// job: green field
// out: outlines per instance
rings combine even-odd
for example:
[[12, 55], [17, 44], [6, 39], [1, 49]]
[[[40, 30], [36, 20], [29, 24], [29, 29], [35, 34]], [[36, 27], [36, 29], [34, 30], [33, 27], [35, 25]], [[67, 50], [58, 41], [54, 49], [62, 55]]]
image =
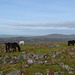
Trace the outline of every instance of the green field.
[[[41, 61], [45, 61], [45, 60], [51, 63], [51, 62], [54, 64], [40, 64], [28, 63], [29, 67], [27, 68], [24, 67], [24, 68], [21, 66], [22, 64], [27, 62], [27, 59], [23, 59], [23, 57], [21, 57], [19, 61], [15, 63], [7, 63], [7, 61], [4, 65], [3, 61], [0, 61], [0, 71], [3, 71], [3, 74], [5, 75], [11, 72], [15, 71], [20, 70], [22, 71], [24, 75], [33, 75], [33, 73], [35, 73], [39, 72], [45, 74], [43, 75], [47, 75], [46, 70], [47, 69], [49, 69], [51, 71], [58, 72], [59, 74], [60, 75], [61, 72], [63, 72], [66, 74], [64, 75], [75, 75], [75, 71], [71, 71], [74, 73], [72, 74], [70, 74], [69, 71], [69, 70], [64, 69], [61, 67], [62, 66], [56, 63], [64, 63], [65, 65], [69, 65], [69, 67], [74, 69], [75, 67], [75, 57], [74, 57], [75, 55], [69, 54], [69, 52], [67, 51], [69, 48], [70, 52], [73, 52], [74, 54], [75, 50], [75, 46], [67, 46], [67, 43], [54, 42], [51, 42], [47, 43], [27, 43], [23, 46], [19, 46], [21, 47], [21, 52], [13, 52], [12, 53], [12, 48], [10, 53], [8, 53], [4, 52], [5, 48], [5, 45], [0, 45], [0, 57], [4, 57], [6, 54], [9, 58], [11, 54], [14, 56], [19, 57], [17, 56], [24, 55], [22, 52], [25, 51], [25, 54], [33, 53], [36, 54], [40, 54], [38, 53], [45, 54], [43, 53], [50, 54], [48, 53], [52, 54], [54, 52], [62, 52], [62, 54], [60, 54], [54, 57], [50, 56], [49, 58], [39, 59], [34, 59], [38, 61], [38, 60]], [[61, 57], [63, 56], [63, 59], [62, 57], [61, 59], [62, 60], [57, 60], [61, 58], [60, 57]], [[11, 61], [11, 59], [8, 60]], [[51, 61], [54, 60], [54, 62]], [[58, 47], [56, 46], [59, 45]], [[52, 46], [54, 47], [49, 47]]]

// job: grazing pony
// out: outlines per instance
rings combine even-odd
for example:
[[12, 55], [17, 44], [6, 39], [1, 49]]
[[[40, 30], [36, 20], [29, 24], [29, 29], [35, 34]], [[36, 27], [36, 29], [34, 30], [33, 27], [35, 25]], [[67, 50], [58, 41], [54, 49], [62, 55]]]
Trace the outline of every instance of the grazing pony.
[[24, 45], [24, 41], [20, 41], [19, 44], [20, 45]]
[[10, 48], [14, 49], [13, 50], [13, 53], [15, 51], [16, 53], [16, 46], [18, 49], [18, 51], [20, 51], [20, 47], [16, 42], [12, 43], [8, 43], [10, 42], [6, 43], [5, 42], [6, 48], [6, 52], [8, 52], [9, 51], [10, 53]]
[[72, 40], [68, 41], [68, 46], [73, 45], [74, 47], [75, 40]]

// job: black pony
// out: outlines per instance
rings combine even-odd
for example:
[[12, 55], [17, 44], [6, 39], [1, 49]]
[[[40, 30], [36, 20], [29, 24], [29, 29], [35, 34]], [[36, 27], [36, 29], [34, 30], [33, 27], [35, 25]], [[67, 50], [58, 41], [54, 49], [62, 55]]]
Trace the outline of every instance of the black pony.
[[10, 48], [14, 49], [13, 50], [13, 53], [15, 51], [16, 53], [16, 46], [18, 49], [18, 51], [20, 51], [20, 47], [16, 42], [12, 43], [8, 43], [10, 42], [6, 43], [5, 42], [6, 48], [6, 52], [8, 52], [9, 51], [10, 53]]
[[73, 45], [74, 47], [75, 40], [72, 40], [68, 41], [68, 46]]

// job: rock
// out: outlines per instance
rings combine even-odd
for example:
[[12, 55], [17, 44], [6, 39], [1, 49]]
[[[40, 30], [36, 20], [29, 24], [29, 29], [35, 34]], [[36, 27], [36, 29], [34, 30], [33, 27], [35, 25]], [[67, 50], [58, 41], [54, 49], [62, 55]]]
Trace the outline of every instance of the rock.
[[23, 57], [23, 59], [28, 59], [30, 57], [26, 54], [24, 54]]
[[38, 58], [44, 59], [45, 58], [44, 55], [42, 55]]
[[45, 64], [49, 63], [47, 62], [49, 61], [44, 61]]
[[66, 65], [61, 66], [64, 68], [62, 69], [67, 69], [69, 67]]
[[44, 61], [39, 61], [39, 64], [44, 64]]
[[34, 64], [39, 64], [39, 62], [34, 60]]
[[75, 71], [75, 69], [71, 68], [68, 70], [73, 71]]
[[54, 71], [50, 71], [48, 68], [46, 71], [47, 75], [54, 75]]
[[3, 75], [3, 71], [2, 72], [1, 70], [0, 75]]
[[52, 45], [48, 46], [51, 47], [55, 47]]
[[60, 57], [61, 59], [65, 57], [63, 56]]
[[61, 59], [58, 59], [58, 61], [61, 61]]
[[58, 75], [58, 72], [54, 72], [54, 75]]
[[17, 58], [19, 61], [20, 57], [20, 56], [18, 56]]
[[55, 55], [55, 52], [53, 52], [53, 55]]
[[71, 71], [69, 71], [69, 74], [73, 74], [73, 72]]
[[39, 59], [39, 57], [40, 56], [36, 55], [35, 54], [34, 59]]
[[11, 54], [10, 57], [12, 59], [15, 57]]
[[33, 53], [29, 53], [28, 56], [29, 54], [29, 58], [34, 58], [35, 54]]
[[11, 59], [10, 58], [10, 57], [6, 55], [5, 56], [3, 60]]
[[3, 63], [4, 64], [7, 62], [4, 60]]
[[48, 62], [45, 64], [47, 64], [51, 65], [52, 64]]
[[49, 74], [50, 72], [50, 70], [48, 69], [46, 69], [46, 73]]
[[61, 66], [65, 65], [63, 64], [65, 63], [60, 63]]
[[13, 59], [14, 60], [15, 60], [19, 59], [15, 56]]
[[29, 63], [33, 63], [34, 62], [32, 58], [31, 60], [30, 57], [27, 62]]
[[70, 49], [66, 50], [69, 52], [70, 52]]
[[33, 73], [33, 75], [43, 75], [43, 74], [39, 72], [37, 73]]
[[36, 55], [34, 53], [30, 53], [27, 55]]
[[61, 45], [56, 45], [56, 47], [59, 47]]
[[52, 57], [50, 58], [55, 58], [56, 55], [52, 55]]
[[26, 64], [27, 65], [22, 65], [23, 69], [24, 67], [27, 68], [30, 66]]
[[12, 61], [8, 62], [12, 64], [14, 62]]
[[3, 58], [4, 57], [0, 57], [0, 62]]
[[62, 52], [56, 52], [56, 55], [62, 54]]
[[56, 62], [54, 61], [56, 60], [52, 59], [52, 63]]
[[75, 52], [69, 52], [70, 55], [75, 55]]
[[63, 72], [61, 72], [61, 75], [65, 75], [65, 73]]
[[22, 54], [25, 54], [27, 52], [23, 51], [22, 50]]
[[48, 59], [49, 58], [49, 54], [47, 54], [43, 57], [46, 58]]
[[6, 51], [3, 52], [6, 53]]
[[5, 75], [22, 75], [22, 71], [21, 70], [17, 70], [19, 71], [15, 71], [7, 74]]

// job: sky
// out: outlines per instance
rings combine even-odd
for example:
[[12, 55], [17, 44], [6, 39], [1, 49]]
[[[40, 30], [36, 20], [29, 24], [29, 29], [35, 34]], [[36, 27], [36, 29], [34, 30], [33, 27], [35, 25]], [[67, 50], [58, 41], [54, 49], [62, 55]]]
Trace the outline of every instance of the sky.
[[75, 0], [0, 0], [0, 34], [18, 35], [35, 35], [33, 36], [40, 35], [56, 34], [75, 34]]

